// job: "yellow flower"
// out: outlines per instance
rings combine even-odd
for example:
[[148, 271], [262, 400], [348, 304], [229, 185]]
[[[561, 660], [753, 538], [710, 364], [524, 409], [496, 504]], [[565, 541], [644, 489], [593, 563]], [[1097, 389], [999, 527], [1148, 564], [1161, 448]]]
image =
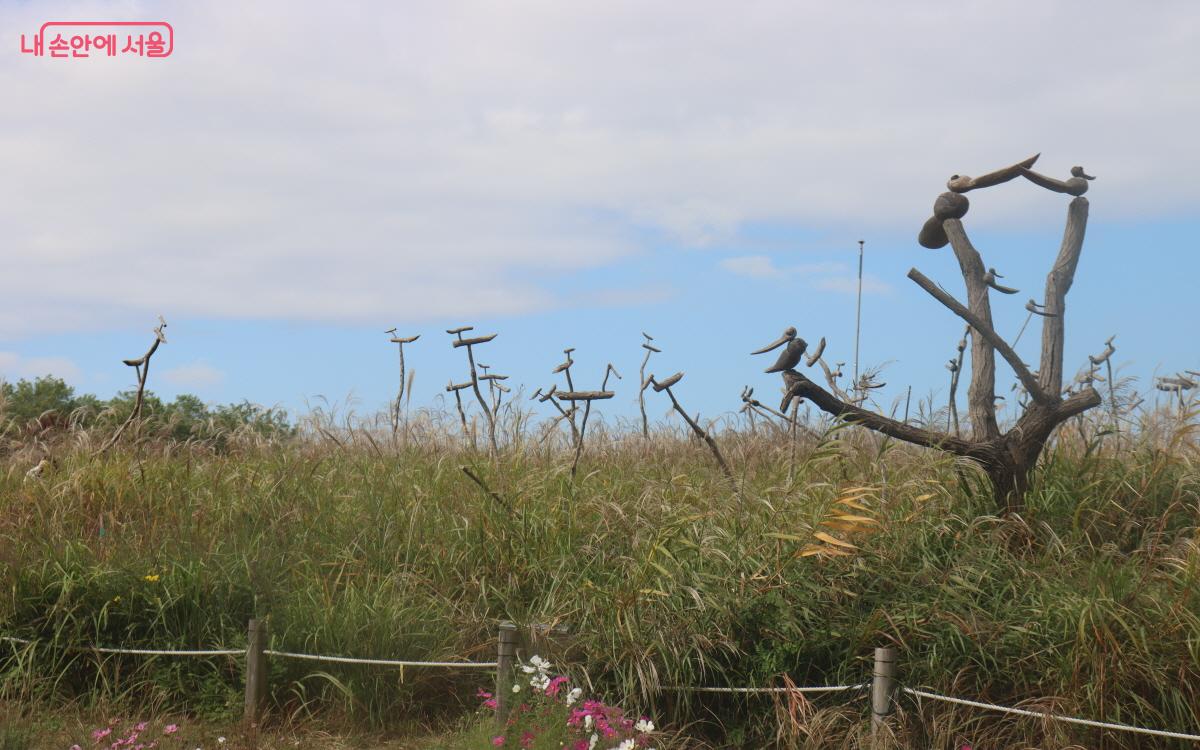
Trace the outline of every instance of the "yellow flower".
[[150, 574], [145, 576], [144, 575], [144, 580], [151, 583], [159, 581], [160, 576], [157, 574]]

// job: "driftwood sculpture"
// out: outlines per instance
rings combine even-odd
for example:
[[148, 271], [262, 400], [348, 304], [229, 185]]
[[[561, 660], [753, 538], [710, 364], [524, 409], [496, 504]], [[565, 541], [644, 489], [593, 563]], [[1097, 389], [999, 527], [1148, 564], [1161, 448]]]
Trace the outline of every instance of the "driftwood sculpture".
[[160, 314], [158, 326], [153, 329], [155, 338], [146, 353], [136, 359], [129, 359], [123, 360], [123, 364], [135, 368], [138, 382], [134, 405], [129, 415], [118, 428], [97, 450], [94, 455], [98, 456], [115, 445], [131, 424], [139, 423], [144, 403], [144, 395], [151, 358], [156, 352], [160, 344], [166, 343], [165, 330], [167, 323]]
[[485, 399], [479, 387], [480, 378], [475, 360], [473, 347], [485, 344], [495, 339], [498, 334], [492, 334], [483, 336], [464, 338], [463, 333], [474, 330], [474, 326], [463, 326], [447, 330], [447, 334], [458, 337], [452, 341], [452, 348], [466, 347], [470, 372], [470, 382], [459, 385], [451, 383], [446, 389], [455, 393], [461, 417], [466, 428], [465, 413], [462, 408], [461, 399], [457, 392], [464, 389], [469, 385], [473, 391], [486, 418], [491, 451], [494, 453], [499, 450], [496, 435], [496, 416]]
[[[934, 204], [934, 214], [919, 231], [918, 242], [933, 250], [950, 244], [958, 261], [968, 294], [965, 305], [913, 267], [907, 276], [969, 325], [970, 337], [971, 378], [968, 393], [969, 439], [911, 425], [863, 408], [843, 393], [830, 393], [794, 368], [800, 360], [786, 355], [780, 359], [793, 366], [782, 370], [786, 391], [780, 410], [785, 413], [794, 400], [807, 398], [822, 411], [907, 442], [943, 450], [977, 461], [991, 480], [997, 504], [1010, 513], [1022, 510], [1032, 469], [1056, 426], [1102, 402], [1099, 393], [1088, 383], [1068, 394], [1064, 390], [1063, 373], [1066, 297], [1073, 281], [1082, 248], [1088, 212], [1088, 199], [1081, 197], [1093, 178], [1080, 167], [1072, 169], [1072, 178], [1061, 182], [1030, 171], [1038, 156], [977, 178], [954, 175]], [[1044, 188], [1077, 196], [1069, 204], [1064, 235], [1056, 261], [1047, 276], [1043, 302], [1026, 305], [1030, 312], [1042, 316], [1043, 326], [1039, 370], [1032, 371], [992, 326], [990, 290], [1012, 295], [1016, 290], [996, 284], [1000, 275], [985, 265], [979, 252], [972, 246], [961, 221], [969, 209], [968, 191], [1006, 182], [1021, 176]], [[995, 357], [997, 351], [1014, 372], [1029, 399], [1022, 414], [1010, 431], [1002, 433], [996, 420]]]
[[397, 437], [401, 423], [401, 416], [406, 388], [406, 373], [404, 351], [404, 344], [414, 342], [420, 338], [419, 334], [406, 337], [396, 336], [397, 328], [393, 327], [384, 333], [390, 336], [389, 341], [398, 345], [399, 353], [399, 386], [397, 395], [390, 414], [393, 439], [394, 442]]

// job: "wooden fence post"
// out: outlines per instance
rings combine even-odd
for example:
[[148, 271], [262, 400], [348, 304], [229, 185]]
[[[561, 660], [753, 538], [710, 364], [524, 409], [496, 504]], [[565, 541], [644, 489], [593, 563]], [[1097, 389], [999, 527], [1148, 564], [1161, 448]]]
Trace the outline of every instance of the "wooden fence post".
[[495, 697], [497, 704], [497, 721], [502, 726], [508, 717], [513, 681], [513, 672], [517, 641], [517, 629], [515, 623], [505, 621], [500, 623], [498, 633], [498, 643]]
[[877, 743], [880, 737], [880, 729], [884, 726], [886, 717], [891, 714], [893, 693], [895, 689], [896, 659], [896, 650], [892, 648], [875, 648], [873, 676], [871, 691], [872, 721], [871, 731], [873, 742]]
[[257, 725], [260, 720], [267, 687], [266, 657], [264, 652], [268, 637], [267, 622], [252, 618], [249, 622], [245, 670], [245, 721], [252, 726]]

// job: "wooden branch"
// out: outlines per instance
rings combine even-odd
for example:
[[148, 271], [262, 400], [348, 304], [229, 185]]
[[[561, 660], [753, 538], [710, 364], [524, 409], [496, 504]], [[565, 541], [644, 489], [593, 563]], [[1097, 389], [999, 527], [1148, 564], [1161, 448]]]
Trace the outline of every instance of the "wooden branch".
[[963, 193], [975, 189], [993, 186], [1013, 179], [1023, 174], [1023, 170], [1032, 166], [1040, 158], [1040, 153], [1012, 165], [976, 178], [959, 175], [953, 175], [947, 183], [948, 189], [956, 193]]
[[1031, 372], [1011, 347], [989, 326], [947, 292], [939, 287], [916, 268], [912, 268], [907, 275], [910, 279], [966, 322], [992, 345], [1011, 366], [1021, 383], [1036, 401], [1046, 404], [1053, 403], [1055, 399], [1044, 392]]
[[736, 487], [736, 481], [716, 442], [707, 431], [698, 424], [682, 407], [670, 389], [672, 385], [676, 384], [683, 378], [683, 373], [679, 372], [661, 383], [654, 380], [654, 375], [649, 376], [656, 392], [666, 391], [672, 403], [673, 407], [682, 417], [696, 435], [704, 440], [714, 456], [726, 478]]
[[1073, 282], [1085, 235], [1089, 204], [1086, 198], [1076, 197], [1069, 205], [1065, 229], [1059, 254], [1052, 269], [1047, 275], [1044, 304], [1047, 313], [1054, 317], [1044, 317], [1042, 338], [1041, 359], [1039, 370], [1042, 390], [1057, 395], [1062, 391], [1063, 369], [1063, 352], [1065, 336], [1065, 298]]
[[639, 376], [641, 380], [638, 396], [640, 413], [642, 422], [642, 427], [643, 439], [649, 441], [648, 420], [645, 404], [645, 390], [649, 385], [645, 371], [652, 353], [661, 353], [661, 350], [648, 343], [654, 339], [649, 334], [642, 332], [646, 340], [641, 346], [647, 351], [644, 357], [639, 370]]
[[148, 350], [142, 357], [134, 360], [123, 360], [124, 364], [134, 367], [137, 374], [138, 384], [134, 406], [130, 414], [109, 439], [96, 450], [92, 457], [98, 456], [116, 444], [119, 439], [130, 425], [139, 420], [144, 402], [144, 395], [150, 361], [160, 344], [166, 342], [164, 331], [167, 324], [160, 314], [159, 324], [153, 331], [155, 338]]
[[587, 401], [611, 399], [615, 396], [615, 393], [610, 391], [559, 391], [554, 394], [559, 399], [565, 401]]
[[1063, 193], [1081, 197], [1088, 189], [1090, 180], [1095, 179], [1086, 174], [1082, 167], [1076, 166], [1071, 169], [1072, 177], [1064, 181], [1042, 175], [1025, 168], [1021, 169], [1021, 173], [1031, 182], [1054, 192]]
[[452, 347], [457, 348], [464, 346], [471, 346], [489, 342], [495, 338], [498, 334], [489, 335], [464, 339], [459, 339], [452, 342]]
[[[972, 425], [972, 438], [980, 442], [1000, 437], [1000, 433], [995, 414], [995, 346], [980, 332], [972, 332], [971, 362], [972, 376], [968, 391], [968, 409]], [[972, 245], [959, 219], [948, 219], [942, 223], [958, 261], [967, 289], [969, 311], [988, 329], [993, 329], [988, 286], [985, 281], [987, 273], [980, 254]]]
[[941, 433], [916, 427], [867, 410], [839, 399], [802, 374], [793, 370], [782, 373], [787, 390], [780, 408], [781, 412], [787, 412], [793, 398], [806, 398], [824, 412], [906, 442], [926, 447], [942, 449], [959, 455], [982, 459], [990, 456], [990, 450], [984, 445]]
[[682, 378], [684, 374], [681, 372], [677, 372], [677, 373], [661, 381], [656, 380], [653, 374], [649, 377], [649, 381], [655, 391], [660, 392], [669, 388], [679, 382]]
[[495, 492], [477, 475], [468, 466], [460, 466], [461, 471], [477, 485], [488, 496], [500, 505], [507, 511], [512, 511], [511, 505], [505, 499]]

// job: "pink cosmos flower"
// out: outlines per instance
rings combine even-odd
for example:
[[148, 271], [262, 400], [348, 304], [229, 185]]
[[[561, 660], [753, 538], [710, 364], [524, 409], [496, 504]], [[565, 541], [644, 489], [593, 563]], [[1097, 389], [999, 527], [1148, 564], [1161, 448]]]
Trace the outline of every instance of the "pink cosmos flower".
[[505, 737], [497, 735], [492, 738], [492, 745], [498, 747], [502, 746], [505, 742]]
[[149, 723], [142, 721], [144, 722], [140, 722], [134, 726], [134, 731], [141, 732], [145, 730]]
[[106, 737], [112, 733], [111, 727], [109, 728], [99, 729], [95, 730], [92, 734], [93, 739], [97, 742]]
[[179, 730], [178, 726], [174, 724], [170, 724], [165, 727], [163, 731], [163, 735], [170, 735], [175, 733]]
[[563, 684], [565, 684], [569, 679], [565, 676], [559, 676], [550, 680], [544, 691], [547, 696], [555, 697]]

